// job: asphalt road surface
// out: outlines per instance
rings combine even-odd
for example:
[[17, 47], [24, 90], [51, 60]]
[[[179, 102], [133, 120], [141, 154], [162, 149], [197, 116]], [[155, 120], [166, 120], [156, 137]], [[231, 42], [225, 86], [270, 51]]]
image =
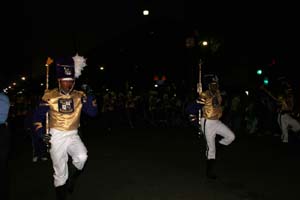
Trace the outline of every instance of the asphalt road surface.
[[[242, 134], [237, 135], [236, 140], [226, 148], [217, 150], [217, 180], [208, 180], [205, 176], [205, 144], [203, 138], [197, 138], [195, 130], [186, 127], [173, 129], [159, 128], [113, 129], [109, 131], [99, 127], [94, 123], [84, 130], [82, 137], [89, 151], [89, 156], [87, 164], [73, 195], [68, 198], [72, 200], [298, 200], [300, 196], [300, 142], [296, 139], [288, 145], [281, 144], [278, 137], [268, 135], [264, 136], [249, 136]], [[52, 182], [52, 168], [50, 160], [33, 163], [30, 137], [21, 134], [14, 137], [12, 154], [10, 161], [10, 186], [12, 200], [55, 200], [55, 192]]]

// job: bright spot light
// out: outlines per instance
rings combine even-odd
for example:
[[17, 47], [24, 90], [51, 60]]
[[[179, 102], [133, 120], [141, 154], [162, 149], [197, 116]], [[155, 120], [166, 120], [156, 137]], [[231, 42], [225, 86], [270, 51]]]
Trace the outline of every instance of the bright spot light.
[[208, 42], [207, 41], [203, 41], [202, 44], [203, 46], [207, 46], [208, 44]]
[[258, 71], [257, 69], [257, 74], [260, 75], [262, 74], [262, 70], [260, 68]]
[[265, 78], [264, 81], [264, 85], [268, 85], [269, 82], [267, 78]]
[[144, 16], [149, 15], [149, 11], [148, 10], [144, 10], [143, 13], [143, 15], [146, 15]]

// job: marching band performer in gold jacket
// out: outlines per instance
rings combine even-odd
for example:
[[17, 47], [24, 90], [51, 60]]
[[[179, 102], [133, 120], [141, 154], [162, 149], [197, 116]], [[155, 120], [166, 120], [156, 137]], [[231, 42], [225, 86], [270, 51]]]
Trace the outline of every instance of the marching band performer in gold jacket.
[[207, 162], [206, 174], [208, 178], [216, 179], [216, 174], [214, 169], [215, 165], [216, 153], [216, 146], [215, 141], [216, 135], [223, 136], [219, 143], [226, 146], [232, 143], [235, 138], [234, 134], [225, 124], [220, 121], [222, 114], [222, 105], [221, 107], [222, 99], [221, 94], [219, 88], [218, 79], [217, 75], [209, 74], [204, 77], [204, 82], [207, 86], [206, 90], [200, 92], [199, 96], [201, 105], [203, 103], [202, 112], [201, 123], [201, 127], [205, 137], [207, 146], [206, 154]]
[[285, 144], [289, 142], [289, 130], [293, 131], [295, 133], [300, 133], [300, 122], [296, 119], [293, 117], [294, 109], [294, 93], [291, 85], [286, 78], [282, 77], [280, 77], [279, 81], [281, 81], [279, 88], [279, 92], [276, 93], [276, 95], [272, 94], [263, 84], [260, 88], [261, 89], [267, 93], [271, 98], [277, 102], [278, 108], [278, 112], [277, 121], [281, 131], [281, 139], [282, 143], [286, 143]]
[[[80, 125], [80, 121], [81, 111], [91, 116], [96, 116], [98, 111], [96, 101], [94, 96], [74, 89], [75, 79], [79, 76], [82, 69], [86, 64], [83, 57], [76, 55], [77, 56], [66, 58], [61, 58], [56, 61], [56, 70], [58, 82], [58, 87], [51, 90], [46, 90], [39, 106], [35, 112], [33, 118], [36, 134], [40, 134], [43, 135], [44, 140], [50, 147], [49, 151], [53, 166], [54, 174], [53, 174], [56, 197], [57, 200], [65, 200], [67, 197], [67, 192], [73, 193], [75, 183], [77, 179], [82, 172], [88, 157], [87, 152], [88, 152], [78, 133], [78, 129]], [[69, 177], [68, 159], [70, 155], [72, 159], [72, 163], [75, 168], [75, 172]], [[47, 123], [46, 129], [49, 130], [49, 134], [45, 134], [45, 120]]]

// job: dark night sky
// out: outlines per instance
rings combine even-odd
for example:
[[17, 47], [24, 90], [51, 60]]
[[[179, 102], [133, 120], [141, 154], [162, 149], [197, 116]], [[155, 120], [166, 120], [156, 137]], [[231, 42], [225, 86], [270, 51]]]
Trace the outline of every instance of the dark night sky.
[[[153, 5], [148, 2], [134, 1], [119, 1], [89, 2], [85, 1], [78, 4], [57, 4], [53, 3], [41, 9], [34, 9], [34, 6], [43, 7], [43, 5], [28, 5], [25, 9], [25, 13], [28, 17], [28, 23], [30, 26], [28, 30], [31, 34], [29, 35], [28, 39], [24, 41], [25, 51], [25, 56], [29, 64], [33, 66], [35, 72], [39, 73], [35, 66], [41, 66], [48, 54], [54, 56], [75, 54], [75, 52], [84, 55], [96, 48], [110, 41], [115, 41], [123, 35], [131, 31], [136, 31], [138, 27], [148, 23], [153, 19], [169, 19], [175, 21], [183, 21], [183, 1], [168, 1], [158, 2]], [[151, 18], [142, 16], [142, 9], [150, 9], [151, 14]], [[172, 8], [169, 7], [171, 4]]]
[[[19, 36], [23, 39], [24, 49], [24, 60], [18, 59], [16, 67], [1, 69], [1, 81], [7, 83], [16, 78], [18, 74], [32, 73], [34, 77], [44, 72], [41, 69], [48, 55], [71, 55], [76, 51], [80, 54], [86, 54], [96, 48], [100, 48], [111, 41], [117, 42], [120, 38], [124, 39], [127, 33], [138, 33], [140, 27], [156, 22], [174, 23], [173, 28], [178, 25], [178, 30], [174, 29], [173, 32], [182, 31], [183, 34], [196, 28], [202, 32], [219, 35], [224, 39], [226, 63], [233, 66], [244, 64], [264, 62], [274, 55], [283, 60], [289, 59], [292, 63], [297, 55], [291, 48], [298, 47], [299, 41], [297, 28], [298, 16], [294, 5], [281, 3], [277, 5], [271, 4], [263, 6], [255, 3], [250, 4], [230, 5], [200, 5], [182, 0], [166, 1], [141, 1], [137, 0], [131, 1], [106, 1], [94, 2], [82, 1], [77, 3], [70, 1], [71, 3], [54, 0], [50, 2], [24, 2], [23, 11], [24, 15], [20, 17], [22, 24], [18, 21], [19, 26], [14, 26], [15, 30], [19, 30], [24, 34]], [[150, 9], [150, 16], [145, 17], [140, 13], [144, 9]], [[173, 35], [172, 31], [165, 34]], [[116, 48], [121, 48], [117, 44]], [[169, 38], [177, 38], [172, 36]]]

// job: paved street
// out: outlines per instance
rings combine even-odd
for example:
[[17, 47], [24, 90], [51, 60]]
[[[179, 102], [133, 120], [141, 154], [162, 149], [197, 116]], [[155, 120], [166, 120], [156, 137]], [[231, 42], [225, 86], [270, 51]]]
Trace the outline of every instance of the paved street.
[[[85, 171], [73, 195], [68, 199], [77, 200], [284, 200], [294, 200], [299, 199], [300, 161], [300, 150], [298, 141], [286, 146], [280, 143], [278, 137], [268, 136], [254, 136], [238, 135], [235, 141], [228, 148], [220, 150], [217, 155], [217, 171], [220, 178], [214, 181], [205, 178], [205, 160], [204, 153], [205, 147], [203, 139], [198, 139], [192, 129], [188, 128], [166, 129], [150, 128], [128, 129], [114, 129], [110, 132], [102, 128], [97, 128], [97, 122], [83, 132], [83, 138], [89, 151], [89, 156]], [[30, 137], [15, 136], [12, 156], [10, 163], [12, 200], [31, 199], [29, 200], [55, 200], [55, 194], [52, 182], [52, 170], [51, 161], [32, 163], [32, 155]]]

